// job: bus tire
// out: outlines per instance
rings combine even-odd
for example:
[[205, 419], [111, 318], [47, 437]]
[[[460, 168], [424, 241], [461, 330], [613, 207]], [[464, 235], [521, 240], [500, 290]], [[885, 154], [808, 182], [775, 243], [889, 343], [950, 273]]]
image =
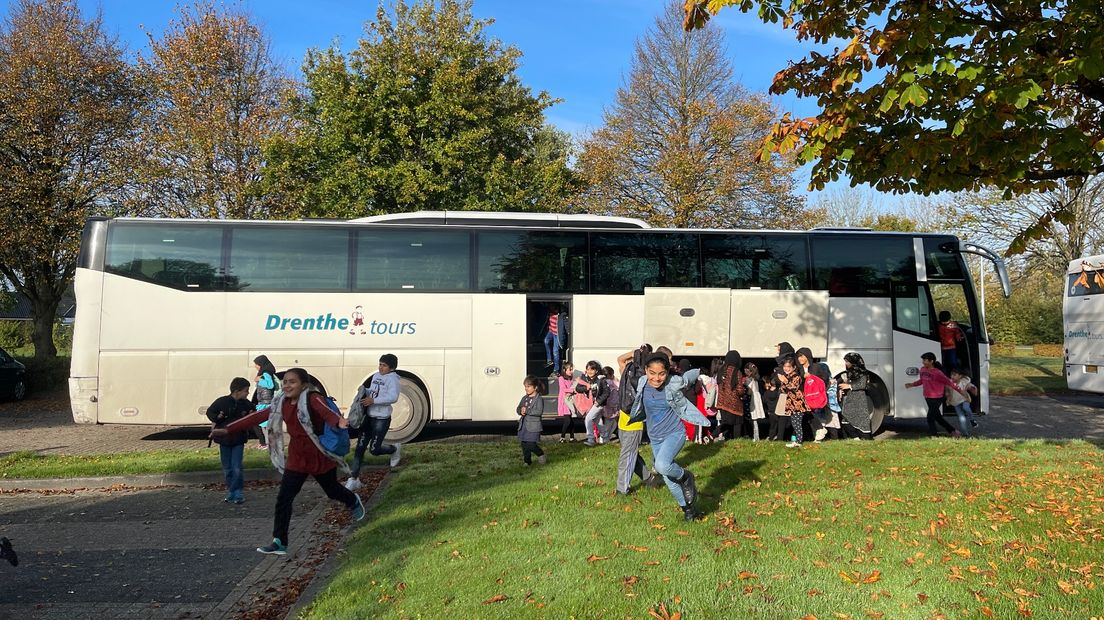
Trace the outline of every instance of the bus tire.
[[872, 372], [868, 372], [868, 377], [869, 385], [867, 393], [871, 400], [872, 405], [871, 422], [871, 432], [876, 433], [880, 428], [886, 416], [890, 415], [891, 409], [891, 405], [888, 388], [880, 376]]
[[407, 443], [417, 437], [425, 426], [429, 419], [430, 409], [428, 396], [422, 386], [414, 379], [404, 375], [400, 375], [400, 392], [398, 401], [394, 403], [390, 427], [385, 440], [388, 444]]

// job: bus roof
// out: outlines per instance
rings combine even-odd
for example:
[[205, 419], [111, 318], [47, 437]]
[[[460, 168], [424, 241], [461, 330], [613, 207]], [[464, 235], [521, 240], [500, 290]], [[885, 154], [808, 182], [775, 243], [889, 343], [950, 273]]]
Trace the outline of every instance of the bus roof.
[[606, 228], [652, 228], [647, 222], [634, 218], [585, 214], [535, 213], [515, 212], [443, 211], [419, 211], [415, 212], [387, 214], [348, 220], [357, 223], [390, 223], [413, 224], [457, 225], [470, 224], [488, 226], [542, 226], [565, 227]]
[[1096, 255], [1081, 257], [1073, 260], [1068, 264], [1067, 274], [1078, 274], [1085, 270], [1094, 271], [1100, 271], [1104, 270], [1104, 255]]
[[420, 211], [416, 212], [388, 214], [346, 220], [325, 218], [294, 220], [256, 220], [125, 217], [113, 218], [94, 216], [88, 220], [110, 220], [134, 222], [180, 222], [212, 224], [274, 224], [312, 223], [322, 225], [366, 224], [375, 225], [501, 227], [530, 228], [565, 228], [590, 230], [613, 229], [642, 229], [657, 232], [775, 234], [854, 234], [955, 237], [954, 233], [881, 231], [857, 227], [818, 227], [806, 230], [768, 229], [657, 228], [640, 219], [605, 215], [512, 212], [448, 211]]

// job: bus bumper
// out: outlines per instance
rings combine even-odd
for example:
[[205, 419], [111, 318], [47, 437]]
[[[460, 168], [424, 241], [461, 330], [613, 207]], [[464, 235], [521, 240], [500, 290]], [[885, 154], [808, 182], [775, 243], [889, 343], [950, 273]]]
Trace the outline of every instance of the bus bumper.
[[69, 380], [69, 390], [74, 422], [78, 424], [96, 424], [98, 420], [98, 379], [94, 377], [90, 378], [71, 378]]

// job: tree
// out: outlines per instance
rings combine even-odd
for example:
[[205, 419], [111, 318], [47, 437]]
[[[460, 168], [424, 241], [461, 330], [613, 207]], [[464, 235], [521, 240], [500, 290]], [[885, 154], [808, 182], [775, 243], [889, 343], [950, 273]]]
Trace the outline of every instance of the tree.
[[[1104, 252], [1104, 176], [1095, 176], [1078, 185], [1060, 180], [1056, 189], [1048, 192], [1033, 193], [1005, 200], [997, 190], [969, 195], [955, 207], [963, 222], [963, 227], [974, 240], [1000, 248], [1009, 248], [1009, 254], [1022, 254], [1024, 269], [1041, 270], [1055, 277], [1065, 274], [1069, 262], [1080, 257]], [[1063, 213], [1061, 217], [1053, 217], [1054, 213]]]
[[713, 27], [689, 34], [682, 31], [680, 5], [673, 1], [636, 45], [628, 80], [617, 92], [615, 104], [605, 112], [605, 126], [585, 141], [577, 167], [587, 186], [579, 201], [587, 211], [643, 218], [660, 226], [747, 227], [790, 227], [803, 202], [793, 194], [793, 166], [776, 157], [756, 162], [756, 154], [776, 115], [765, 97], [749, 93], [733, 79], [732, 65], [726, 58], [723, 32]]
[[81, 230], [87, 217], [108, 207], [127, 182], [125, 147], [133, 138], [141, 97], [132, 71], [115, 41], [105, 33], [100, 16], [84, 20], [74, 0], [19, 0], [10, 5], [10, 12], [0, 28], [0, 221], [5, 222], [5, 238], [0, 247], [0, 273], [32, 303], [35, 358], [57, 355], [51, 332], [59, 302], [75, 271]]
[[831, 189], [817, 195], [810, 210], [810, 226], [835, 227], [856, 227], [882, 231], [913, 232], [958, 232], [961, 228], [965, 217], [952, 206], [952, 201], [926, 197], [914, 197], [911, 201], [890, 205], [876, 192], [853, 187]]
[[732, 5], [746, 12], [756, 7], [761, 18], [793, 29], [798, 39], [823, 44], [842, 39], [847, 44], [828, 54], [813, 52], [777, 73], [770, 92], [815, 97], [822, 111], [813, 118], [782, 117], [765, 146], [765, 152], [797, 149], [802, 162], [814, 162], [811, 185], [820, 188], [846, 174], [854, 184], [866, 182], [883, 191], [924, 193], [998, 187], [1012, 194], [1056, 188], [1061, 178], [1074, 185], [1104, 170], [1104, 58], [1101, 54], [1104, 26], [1099, 0], [956, 1], [863, 0], [687, 0], [686, 27], [701, 28], [711, 13]]
[[565, 135], [545, 127], [543, 112], [555, 102], [545, 91], [534, 96], [516, 75], [520, 51], [489, 38], [484, 31], [491, 21], [472, 18], [470, 0], [421, 0], [411, 5], [399, 0], [391, 16], [382, 4], [359, 44], [347, 57], [335, 48], [309, 52], [304, 65], [305, 91], [293, 102], [297, 131], [287, 139], [276, 139], [269, 145], [266, 173], [270, 186], [291, 194], [307, 215], [341, 217], [429, 209], [549, 211], [560, 207], [574, 185], [567, 167], [571, 147]]
[[267, 38], [247, 14], [218, 8], [206, 1], [181, 9], [159, 40], [150, 37], [150, 52], [138, 62], [149, 83], [150, 103], [142, 127], [138, 159], [144, 163], [137, 179], [137, 199], [157, 214], [174, 217], [227, 218], [248, 219], [287, 214], [289, 205], [277, 195], [260, 190], [263, 167], [262, 144], [290, 130], [286, 104], [293, 84], [273, 58]]

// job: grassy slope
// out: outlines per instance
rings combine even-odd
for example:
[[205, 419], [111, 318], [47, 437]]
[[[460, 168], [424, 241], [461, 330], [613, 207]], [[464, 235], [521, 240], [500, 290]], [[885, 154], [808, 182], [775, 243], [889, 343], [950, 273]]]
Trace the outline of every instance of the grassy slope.
[[[696, 472], [709, 516], [704, 523], [685, 524], [666, 489], [642, 491], [625, 500], [612, 494], [618, 449], [549, 445], [550, 464], [522, 469], [517, 444], [502, 442], [410, 446], [406, 463], [370, 520], [355, 533], [342, 568], [311, 610], [311, 618], [410, 617], [451, 618], [644, 618], [661, 603], [689, 618], [845, 618], [1022, 617], [1086, 617], [1104, 611], [1104, 497], [1100, 450], [1086, 443], [926, 440], [876, 443], [831, 442], [793, 452], [777, 444], [741, 442], [685, 448], [679, 460]], [[497, 595], [508, 597], [502, 602], [484, 603]]]
[[993, 357], [991, 361], [990, 380], [990, 389], [993, 394], [1012, 395], [1040, 395], [1067, 391], [1063, 359], [1054, 357], [1016, 356], [1014, 357]]

